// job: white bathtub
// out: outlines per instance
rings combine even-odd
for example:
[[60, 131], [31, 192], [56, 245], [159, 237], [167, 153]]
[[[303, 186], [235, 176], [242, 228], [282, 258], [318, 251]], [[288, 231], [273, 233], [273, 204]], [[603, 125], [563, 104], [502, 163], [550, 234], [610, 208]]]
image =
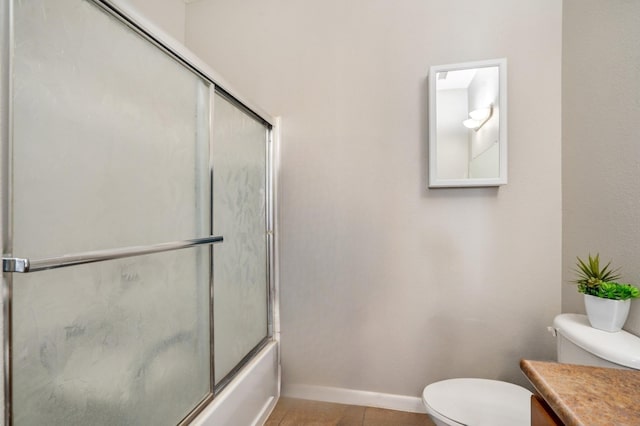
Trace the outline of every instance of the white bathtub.
[[271, 342], [261, 351], [249, 363], [197, 417], [191, 424], [195, 426], [218, 426], [225, 425], [242, 426], [263, 425], [275, 405], [280, 394], [278, 350], [278, 342]]

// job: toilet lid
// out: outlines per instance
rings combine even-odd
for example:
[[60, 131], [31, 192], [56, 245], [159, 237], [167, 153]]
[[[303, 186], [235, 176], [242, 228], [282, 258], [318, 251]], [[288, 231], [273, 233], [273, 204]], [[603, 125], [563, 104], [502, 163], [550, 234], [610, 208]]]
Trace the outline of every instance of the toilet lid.
[[483, 379], [462, 378], [445, 380], [428, 385], [423, 392], [423, 400], [429, 412], [445, 417], [463, 425], [480, 426], [525, 426], [530, 424], [530, 400], [531, 392], [519, 386], [506, 382]]

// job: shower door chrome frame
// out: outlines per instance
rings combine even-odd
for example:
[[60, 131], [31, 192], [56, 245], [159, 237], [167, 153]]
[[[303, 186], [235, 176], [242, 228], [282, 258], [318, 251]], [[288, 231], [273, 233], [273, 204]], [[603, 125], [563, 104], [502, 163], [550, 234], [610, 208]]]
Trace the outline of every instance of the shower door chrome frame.
[[[209, 84], [209, 145], [210, 153], [209, 166], [210, 192], [210, 234], [212, 230], [213, 176], [212, 144], [213, 112], [213, 92], [223, 93], [266, 126], [266, 180], [265, 207], [267, 280], [267, 335], [228, 375], [229, 380], [217, 387], [214, 378], [213, 301], [213, 247], [209, 251], [210, 269], [209, 301], [210, 329], [210, 391], [179, 424], [187, 424], [193, 421], [245, 364], [270, 341], [279, 341], [278, 284], [279, 273], [277, 255], [278, 244], [277, 227], [277, 205], [279, 153], [279, 121], [240, 95], [213, 70], [184, 46], [130, 7], [121, 0], [83, 0], [94, 4], [127, 26], [204, 80]], [[13, 0], [0, 0], [0, 204], [0, 235], [3, 257], [12, 257], [13, 246], [12, 233], [12, 134], [12, 94], [14, 26], [13, 13]], [[12, 424], [12, 409], [11, 350], [12, 338], [11, 333], [12, 273], [2, 272], [2, 320], [3, 384], [0, 388], [0, 399], [4, 401], [2, 418], [7, 426]], [[278, 371], [278, 392], [280, 385], [280, 376]]]
[[[217, 94], [239, 109], [265, 126], [265, 199], [265, 225], [266, 265], [267, 319], [267, 335], [257, 343], [219, 382], [215, 384], [215, 376], [213, 380], [214, 386], [213, 395], [218, 395], [233, 379], [251, 359], [265, 347], [274, 337], [274, 315], [273, 310], [276, 302], [274, 280], [275, 263], [273, 259], [274, 239], [274, 207], [273, 198], [274, 192], [272, 186], [274, 180], [273, 165], [273, 137], [274, 129], [273, 125], [240, 101], [220, 86], [216, 86], [211, 92], [211, 104], [210, 109], [212, 118], [214, 114], [214, 94]], [[211, 171], [211, 187], [213, 190], [213, 140], [210, 151]], [[211, 205], [211, 226], [210, 233], [213, 232], [213, 205]], [[213, 333], [213, 317], [212, 319], [212, 337]], [[213, 278], [213, 271], [210, 276]], [[214, 375], [215, 370], [211, 369]], [[210, 134], [213, 136], [213, 130]], [[213, 204], [213, 196], [211, 199]], [[211, 287], [213, 292], [213, 284]]]
[[[0, 156], [0, 235], [3, 253], [12, 246], [11, 219], [10, 211], [11, 189], [9, 182], [11, 174], [11, 153], [10, 149], [12, 113], [12, 77], [13, 30], [12, 9], [11, 1], [3, 0], [0, 3]], [[2, 419], [6, 425], [10, 425], [11, 403], [10, 349], [11, 339], [11, 328], [10, 324], [11, 312], [11, 300], [12, 274], [2, 274], [2, 350], [3, 362], [1, 395], [4, 403]]]

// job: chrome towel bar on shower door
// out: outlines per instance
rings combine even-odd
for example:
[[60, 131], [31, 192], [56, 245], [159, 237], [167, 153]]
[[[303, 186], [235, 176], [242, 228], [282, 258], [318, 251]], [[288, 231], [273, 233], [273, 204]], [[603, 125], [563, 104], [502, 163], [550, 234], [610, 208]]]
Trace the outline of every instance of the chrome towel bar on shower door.
[[203, 245], [207, 245], [223, 241], [223, 236], [210, 236], [208, 237], [170, 242], [144, 246], [134, 246], [123, 248], [94, 251], [76, 254], [64, 255], [59, 257], [31, 260], [27, 258], [5, 257], [2, 258], [3, 268], [3, 272], [16, 272], [21, 273], [34, 272], [71, 266], [104, 261], [169, 251], [193, 247]]

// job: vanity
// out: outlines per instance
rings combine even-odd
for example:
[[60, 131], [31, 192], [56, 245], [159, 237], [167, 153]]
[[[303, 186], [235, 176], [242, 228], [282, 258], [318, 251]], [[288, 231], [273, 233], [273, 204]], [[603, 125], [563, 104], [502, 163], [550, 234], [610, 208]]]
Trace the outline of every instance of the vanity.
[[531, 402], [531, 426], [552, 426], [556, 425], [575, 426], [596, 426], [600, 425], [631, 426], [640, 426], [640, 371], [627, 370], [539, 361], [521, 360], [520, 367], [535, 389]]

